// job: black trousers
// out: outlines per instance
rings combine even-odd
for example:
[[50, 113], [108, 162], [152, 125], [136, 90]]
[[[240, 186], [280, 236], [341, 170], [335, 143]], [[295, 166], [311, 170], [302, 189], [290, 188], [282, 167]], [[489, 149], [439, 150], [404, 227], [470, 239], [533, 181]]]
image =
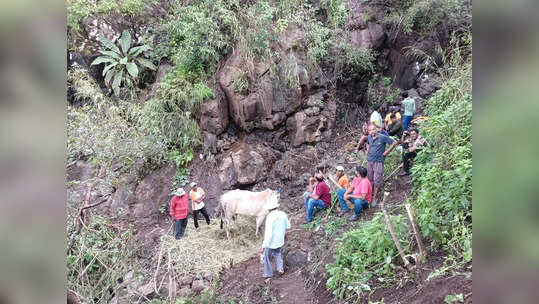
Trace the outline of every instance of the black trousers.
[[174, 222], [174, 228], [175, 238], [178, 239], [179, 239], [184, 236], [184, 233], [187, 225], [188, 219], [187, 217], [183, 219], [176, 219]]
[[198, 217], [199, 211], [203, 215], [208, 225], [210, 224], [210, 218], [205, 207], [204, 207], [198, 210], [193, 210], [194, 225], [196, 229], [197, 228], [199, 227], [198, 222]]
[[404, 172], [409, 173], [410, 173], [410, 164], [411, 160], [415, 158], [417, 155], [417, 153], [415, 152], [407, 152], [403, 153], [403, 168]]

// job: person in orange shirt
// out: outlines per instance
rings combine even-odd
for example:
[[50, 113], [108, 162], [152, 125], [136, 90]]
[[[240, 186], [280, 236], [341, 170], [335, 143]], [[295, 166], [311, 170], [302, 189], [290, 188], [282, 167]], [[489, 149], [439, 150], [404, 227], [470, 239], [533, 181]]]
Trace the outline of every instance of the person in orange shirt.
[[194, 221], [195, 231], [199, 231], [198, 218], [198, 212], [202, 213], [208, 225], [210, 225], [210, 218], [208, 214], [203, 201], [206, 196], [205, 191], [200, 187], [198, 187], [196, 182], [193, 182], [189, 185], [191, 186], [191, 190], [189, 194], [190, 198], [192, 202], [192, 208]]
[[337, 183], [339, 187], [336, 192], [340, 204], [341, 210], [341, 211], [338, 216], [340, 217], [349, 211], [350, 211], [344, 199], [344, 195], [350, 185], [350, 183], [349, 179], [344, 172], [344, 168], [340, 165], [336, 167], [336, 174], [338, 179]]

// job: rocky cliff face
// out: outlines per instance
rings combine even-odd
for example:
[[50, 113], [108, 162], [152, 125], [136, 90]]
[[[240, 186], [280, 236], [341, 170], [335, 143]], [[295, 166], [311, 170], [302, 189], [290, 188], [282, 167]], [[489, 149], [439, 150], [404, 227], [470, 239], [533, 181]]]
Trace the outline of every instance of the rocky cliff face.
[[[342, 111], [337, 111], [345, 104], [354, 104], [365, 109], [356, 119], [358, 123], [369, 113], [368, 105], [371, 101], [366, 93], [370, 72], [353, 78], [337, 79], [333, 66], [324, 66], [320, 69], [310, 68], [306, 58], [307, 47], [305, 33], [294, 27], [288, 27], [279, 37], [276, 44], [272, 46], [273, 61], [248, 58], [239, 48], [232, 50], [222, 61], [215, 75], [215, 98], [204, 102], [199, 113], [199, 123], [205, 148], [215, 155], [216, 165], [201, 165], [202, 159], [192, 166], [192, 179], [211, 183], [209, 196], [216, 201], [222, 190], [237, 188], [249, 188], [267, 180], [269, 176], [284, 182], [290, 181], [292, 160], [289, 150], [306, 151], [311, 146], [332, 139], [338, 130], [335, 126], [342, 121]], [[392, 85], [408, 92], [417, 102], [420, 110], [423, 101], [439, 88], [437, 79], [432, 73], [432, 62], [416, 60], [407, 54], [407, 46], [414, 45], [433, 54], [436, 48], [445, 46], [450, 37], [442, 30], [429, 37], [405, 36], [397, 40], [379, 20], [385, 13], [363, 1], [349, 1], [350, 15], [345, 27], [349, 32], [349, 43], [356, 48], [369, 48], [377, 53], [376, 66], [377, 72], [392, 79]], [[136, 219], [157, 218], [159, 205], [167, 201], [174, 169], [169, 166], [147, 175], [142, 181], [125, 188], [120, 187], [111, 197], [109, 207], [111, 213], [125, 212]], [[70, 50], [69, 61], [88, 67], [97, 82], [102, 82], [101, 72], [88, 65], [94, 59], [98, 36], [103, 35], [115, 41], [123, 29], [129, 28], [136, 40], [147, 32], [147, 21], [108, 17], [88, 17], [82, 24], [86, 33], [82, 44]], [[170, 65], [162, 63], [158, 70], [155, 82], [139, 97], [146, 101], [157, 89], [160, 81]], [[151, 8], [156, 12], [152, 18], [165, 14], [167, 8], [159, 5]], [[240, 91], [237, 86], [238, 79], [242, 79], [246, 87]], [[195, 169], [194, 166], [205, 167], [205, 172]]]

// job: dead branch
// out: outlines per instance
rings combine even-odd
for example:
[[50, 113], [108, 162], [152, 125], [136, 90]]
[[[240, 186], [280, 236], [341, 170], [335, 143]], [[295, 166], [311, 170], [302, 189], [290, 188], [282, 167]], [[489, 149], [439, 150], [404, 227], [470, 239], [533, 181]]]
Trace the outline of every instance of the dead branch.
[[424, 246], [419, 228], [415, 220], [415, 216], [410, 204], [405, 204], [405, 207], [407, 211], [409, 219], [410, 219], [415, 237], [418, 244], [421, 260], [426, 259], [427, 256], [426, 253]]
[[403, 164], [402, 163], [384, 179], [384, 182], [388, 181], [392, 176], [402, 168]]
[[386, 226], [391, 235], [394, 242], [397, 247], [400, 256], [403, 261], [405, 267], [409, 270], [410, 270], [410, 266], [409, 262], [406, 258], [401, 244], [397, 237], [392, 223], [388, 213], [385, 207], [385, 200], [389, 193], [385, 192], [381, 204], [382, 211], [384, 215], [386, 223]]

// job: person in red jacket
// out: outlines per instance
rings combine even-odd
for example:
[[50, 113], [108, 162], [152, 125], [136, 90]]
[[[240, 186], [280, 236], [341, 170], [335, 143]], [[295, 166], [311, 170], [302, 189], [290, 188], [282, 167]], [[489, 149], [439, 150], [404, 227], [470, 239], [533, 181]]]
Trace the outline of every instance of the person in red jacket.
[[187, 225], [188, 205], [188, 197], [185, 192], [183, 188], [178, 188], [173, 194], [173, 196], [170, 202], [170, 214], [174, 220], [174, 231], [176, 239], [180, 239], [184, 235], [185, 229]]

